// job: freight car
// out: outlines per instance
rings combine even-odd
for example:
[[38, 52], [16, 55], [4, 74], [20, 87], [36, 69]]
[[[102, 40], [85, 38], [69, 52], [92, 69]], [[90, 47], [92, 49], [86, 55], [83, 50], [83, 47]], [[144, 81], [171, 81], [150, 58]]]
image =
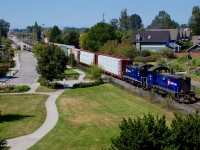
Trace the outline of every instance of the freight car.
[[114, 76], [121, 79], [123, 78], [123, 73], [125, 72], [126, 66], [132, 64], [133, 62], [132, 60], [128, 59], [121, 58], [115, 57], [109, 55], [105, 55], [97, 53], [89, 52], [91, 51], [80, 50], [78, 56], [78, 63], [85, 65], [91, 65], [95, 64], [99, 66], [99, 67], [103, 69], [104, 73], [106, 73], [110, 75]]

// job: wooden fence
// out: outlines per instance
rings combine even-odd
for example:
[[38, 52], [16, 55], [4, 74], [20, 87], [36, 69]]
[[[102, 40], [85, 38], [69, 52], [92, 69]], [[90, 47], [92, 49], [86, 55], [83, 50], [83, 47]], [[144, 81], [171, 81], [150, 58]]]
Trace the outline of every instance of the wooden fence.
[[190, 54], [192, 58], [200, 57], [200, 53], [174, 53], [174, 56], [177, 57], [182, 57], [182, 56]]

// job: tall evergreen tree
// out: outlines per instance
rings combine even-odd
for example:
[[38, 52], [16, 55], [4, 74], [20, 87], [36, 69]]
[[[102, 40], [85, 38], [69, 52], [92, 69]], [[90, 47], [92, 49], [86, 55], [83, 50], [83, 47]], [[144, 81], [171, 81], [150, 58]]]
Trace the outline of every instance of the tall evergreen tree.
[[33, 35], [33, 40], [38, 41], [42, 40], [41, 39], [41, 27], [39, 26], [38, 25], [36, 21], [35, 24], [32, 29]]
[[179, 27], [178, 23], [177, 23], [173, 20], [171, 20], [170, 16], [167, 12], [163, 11], [159, 11], [159, 14], [155, 16], [155, 17], [152, 21], [152, 23], [146, 28], [153, 29], [172, 29], [177, 28]]
[[133, 30], [137, 30], [141, 29], [143, 25], [142, 24], [142, 20], [140, 16], [136, 14], [134, 14], [130, 16], [130, 28]]
[[10, 25], [11, 24], [2, 19], [0, 19], [0, 38], [3, 37], [7, 37], [7, 34], [9, 30]]
[[121, 15], [119, 19], [120, 29], [120, 30], [125, 31], [129, 30], [130, 28], [130, 18], [127, 13], [127, 9], [125, 9], [121, 11]]
[[193, 31], [191, 32], [195, 35], [200, 35], [200, 10], [199, 6], [195, 6], [194, 8], [193, 6], [192, 15], [189, 20], [188, 22], [189, 28]]
[[59, 28], [57, 27], [59, 26], [54, 26], [51, 30], [49, 38], [49, 42], [58, 43], [62, 42], [61, 41], [61, 32]]

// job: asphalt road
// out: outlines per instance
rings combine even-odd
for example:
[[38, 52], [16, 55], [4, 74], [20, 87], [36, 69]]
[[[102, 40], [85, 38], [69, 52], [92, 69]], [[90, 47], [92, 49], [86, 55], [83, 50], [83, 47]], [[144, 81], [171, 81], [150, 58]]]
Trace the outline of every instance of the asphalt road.
[[33, 54], [31, 52], [27, 52], [27, 53], [20, 54], [21, 65], [21, 69], [15, 74], [15, 76], [8, 81], [7, 80], [7, 84], [24, 85], [28, 85], [33, 84], [36, 80], [38, 76], [38, 74], [36, 70], [36, 68], [37, 62], [35, 58], [33, 58]]

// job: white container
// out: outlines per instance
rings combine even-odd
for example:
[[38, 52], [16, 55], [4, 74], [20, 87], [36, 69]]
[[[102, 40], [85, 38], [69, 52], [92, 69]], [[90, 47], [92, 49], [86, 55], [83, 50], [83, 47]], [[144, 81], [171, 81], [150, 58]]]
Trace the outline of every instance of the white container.
[[88, 65], [93, 65], [94, 64], [94, 60], [95, 54], [93, 53], [88, 52], [84, 51], [80, 51], [80, 63], [82, 63]]
[[101, 68], [109, 73], [116, 74], [114, 75], [120, 76], [121, 74], [121, 59], [119, 58], [115, 58], [107, 56], [102, 55], [98, 55], [98, 64]]

